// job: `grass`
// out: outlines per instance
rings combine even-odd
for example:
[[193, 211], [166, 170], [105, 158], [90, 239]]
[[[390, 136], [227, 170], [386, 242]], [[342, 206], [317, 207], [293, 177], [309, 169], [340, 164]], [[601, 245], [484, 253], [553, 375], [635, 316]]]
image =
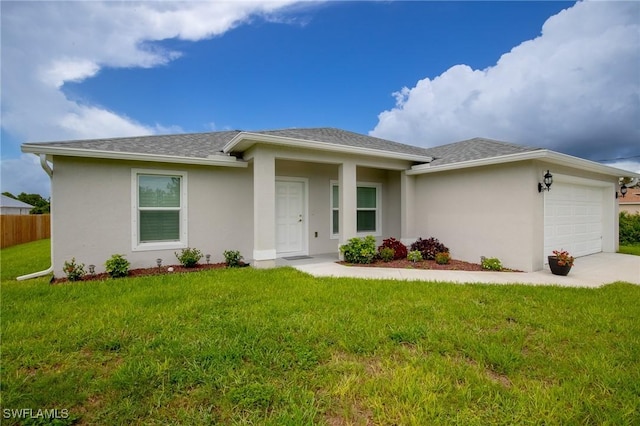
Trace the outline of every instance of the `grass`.
[[636, 243], [638, 244], [626, 245], [620, 245], [619, 248], [619, 253], [628, 254], [639, 256], [640, 256], [640, 243]]
[[44, 239], [33, 242], [10, 247], [0, 250], [0, 280], [14, 280], [19, 276], [39, 271], [46, 270], [50, 265], [50, 239]]
[[[24, 282], [2, 279], [2, 353], [1, 408], [66, 409], [69, 415], [58, 424], [324, 424], [331, 425], [354, 424], [640, 424], [640, 287], [619, 282], [597, 289], [521, 286], [502, 286], [345, 279], [317, 279], [288, 268], [269, 270], [241, 269], [49, 286], [46, 278]], [[30, 273], [11, 263], [24, 261], [2, 250], [3, 277]], [[39, 244], [21, 248], [28, 256], [46, 256], [49, 248]], [[3, 418], [3, 424], [20, 423], [16, 418]]]

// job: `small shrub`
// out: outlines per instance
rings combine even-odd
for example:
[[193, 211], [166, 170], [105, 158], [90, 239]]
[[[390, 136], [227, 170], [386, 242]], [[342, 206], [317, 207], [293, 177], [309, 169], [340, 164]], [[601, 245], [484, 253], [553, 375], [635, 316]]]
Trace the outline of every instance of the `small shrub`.
[[438, 252], [440, 253], [436, 253], [435, 260], [437, 264], [444, 265], [449, 264], [451, 257], [449, 253], [450, 252]]
[[72, 258], [70, 262], [65, 261], [63, 269], [69, 281], [76, 281], [81, 280], [86, 273], [84, 269], [85, 264], [81, 264], [76, 263], [75, 258]]
[[381, 247], [383, 246], [379, 247], [378, 254], [381, 259], [385, 262], [389, 262], [395, 259], [395, 253], [393, 249], [389, 247]]
[[431, 238], [424, 240], [420, 238], [411, 245], [411, 251], [417, 250], [421, 252], [423, 259], [428, 260], [434, 260], [437, 253], [445, 252], [449, 252], [449, 249], [441, 243], [440, 243], [438, 239], [431, 237]]
[[363, 238], [353, 238], [349, 240], [347, 244], [340, 246], [340, 250], [343, 254], [346, 261], [350, 263], [361, 264], [367, 264], [372, 262], [376, 255], [376, 242], [374, 236], [367, 236]]
[[180, 254], [174, 253], [177, 258], [181, 264], [185, 267], [189, 268], [194, 267], [203, 256], [203, 255], [198, 249], [194, 248], [186, 248], [181, 250]]
[[223, 252], [223, 253], [225, 260], [226, 266], [229, 267], [239, 267], [243, 258], [239, 251], [235, 250], [227, 250]]
[[640, 213], [631, 214], [623, 210], [619, 215], [619, 241], [621, 245], [632, 245], [640, 243]]
[[501, 261], [497, 258], [490, 258], [482, 257], [481, 260], [481, 265], [483, 269], [495, 271], [500, 271], [502, 270], [502, 266]]
[[393, 258], [394, 260], [405, 259], [407, 256], [407, 249], [405, 245], [400, 241], [393, 238], [389, 238], [382, 241], [384, 242], [378, 248], [379, 252], [383, 248], [390, 248], [394, 251]]
[[130, 262], [125, 259], [123, 255], [118, 254], [114, 254], [110, 259], [105, 262], [106, 271], [112, 278], [116, 278], [123, 277], [127, 276], [129, 272]]
[[414, 262], [422, 261], [423, 259], [421, 252], [418, 250], [413, 250], [408, 253], [407, 258], [410, 261]]

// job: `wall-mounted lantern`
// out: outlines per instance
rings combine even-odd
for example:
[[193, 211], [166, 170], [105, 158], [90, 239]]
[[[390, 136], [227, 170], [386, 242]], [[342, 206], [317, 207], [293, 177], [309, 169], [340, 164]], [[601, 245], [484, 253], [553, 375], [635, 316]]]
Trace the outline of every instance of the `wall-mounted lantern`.
[[551, 186], [553, 182], [553, 177], [549, 170], [547, 170], [545, 174], [543, 176], [543, 182], [545, 183], [538, 183], [538, 189], [539, 193], [543, 192], [545, 190], [549, 191]]
[[[624, 198], [628, 190], [628, 189], [625, 183], [623, 183], [620, 188], [620, 193], [622, 196]], [[618, 198], [618, 192], [616, 192], [616, 198]]]

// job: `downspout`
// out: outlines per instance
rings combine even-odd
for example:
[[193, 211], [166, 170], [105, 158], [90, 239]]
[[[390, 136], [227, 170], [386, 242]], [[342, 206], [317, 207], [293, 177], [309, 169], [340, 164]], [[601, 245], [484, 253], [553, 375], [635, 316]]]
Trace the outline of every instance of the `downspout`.
[[[51, 263], [50, 267], [45, 270], [17, 277], [17, 281], [21, 281], [41, 277], [50, 274], [54, 271], [53, 258], [53, 244], [51, 244], [50, 255], [51, 259]], [[45, 154], [40, 154], [40, 163], [42, 168], [46, 172], [50, 179], [52, 179], [53, 171], [47, 161]], [[52, 198], [50, 198], [51, 203]]]

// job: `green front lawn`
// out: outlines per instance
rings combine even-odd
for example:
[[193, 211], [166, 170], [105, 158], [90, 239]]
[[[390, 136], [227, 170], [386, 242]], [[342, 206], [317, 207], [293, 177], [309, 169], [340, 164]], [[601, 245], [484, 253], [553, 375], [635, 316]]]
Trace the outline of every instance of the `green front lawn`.
[[620, 244], [618, 253], [629, 254], [639, 256], [640, 256], [640, 244], [636, 244], [632, 245], [621, 245]]
[[[502, 286], [345, 279], [317, 279], [288, 268], [272, 270], [241, 269], [49, 286], [46, 277], [24, 283], [2, 279], [2, 372], [1, 389], [2, 424], [19, 423], [15, 418], [6, 419], [6, 409], [66, 409], [71, 417], [61, 422], [85, 424], [417, 424], [640, 424], [640, 286], [618, 283], [595, 289], [524, 286]], [[2, 267], [12, 268], [11, 276], [32, 272], [6, 263], [3, 250]]]

